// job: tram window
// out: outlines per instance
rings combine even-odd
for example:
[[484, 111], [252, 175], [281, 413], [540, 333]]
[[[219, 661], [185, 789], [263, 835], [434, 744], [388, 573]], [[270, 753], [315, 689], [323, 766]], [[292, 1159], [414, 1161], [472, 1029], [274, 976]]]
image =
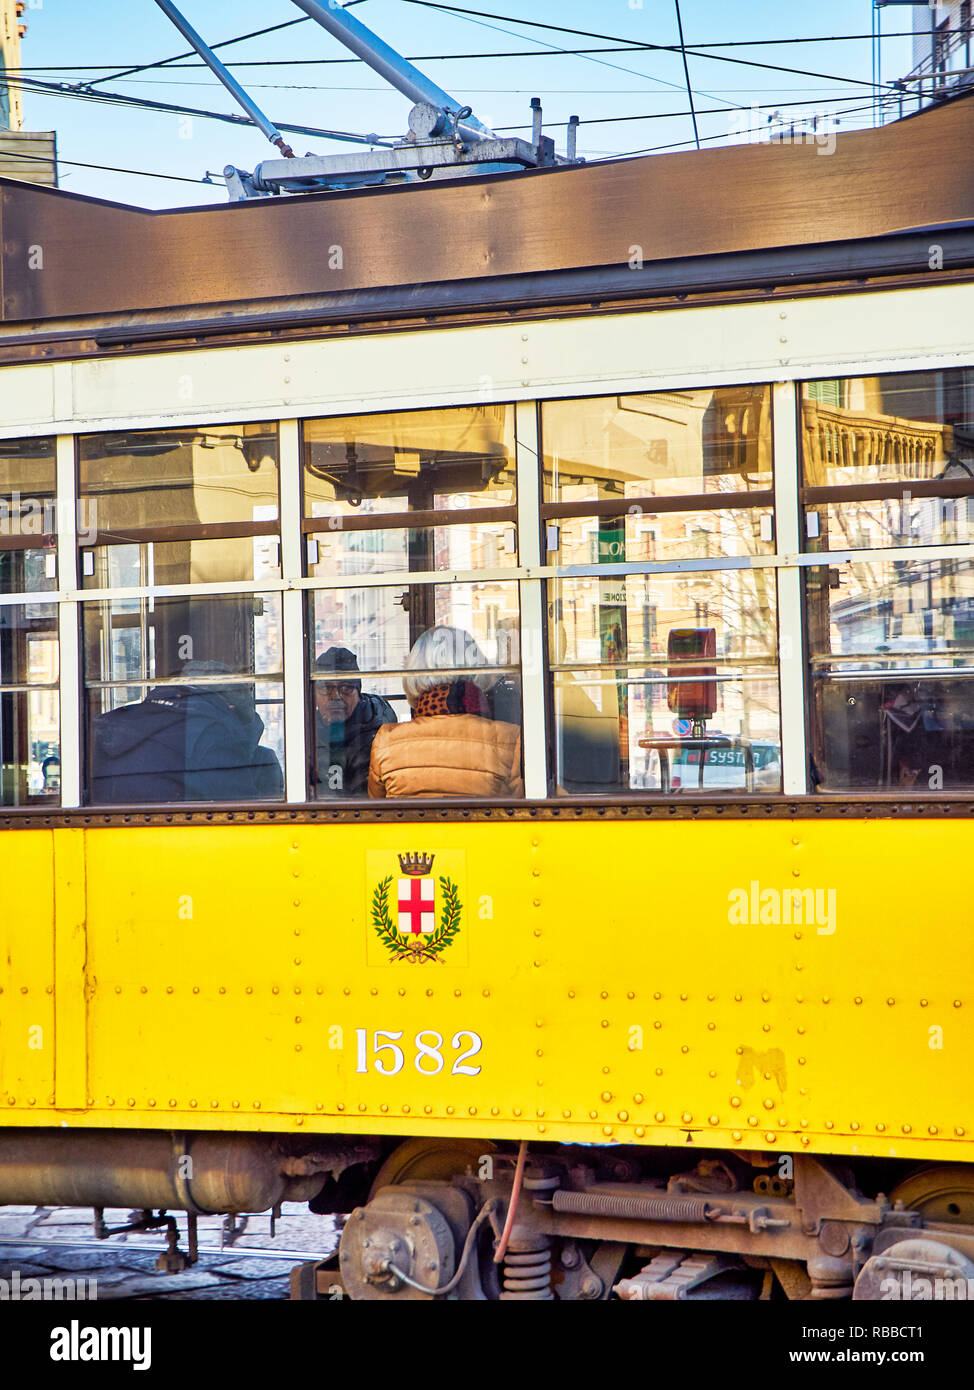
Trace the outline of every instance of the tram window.
[[776, 792], [781, 784], [775, 581], [771, 569], [756, 569], [625, 577], [625, 581], [594, 578], [551, 581], [549, 588], [549, 631], [554, 703], [556, 784], [559, 794], [591, 794], [633, 791], [695, 794], [709, 791]]
[[[613, 498], [665, 500], [681, 498], [680, 511], [692, 510], [686, 498], [705, 495], [710, 503], [716, 494], [764, 493], [772, 488], [771, 393], [766, 384], [547, 402], [543, 407], [545, 501], [552, 503], [611, 502]], [[731, 507], [737, 499], [748, 507], [762, 499], [730, 496], [720, 503]]]
[[713, 560], [716, 568], [648, 575], [593, 576], [551, 581], [548, 586], [549, 654], [553, 691], [555, 784], [559, 794], [766, 792], [782, 787], [774, 570], [720, 568], [723, 561], [772, 553], [773, 481], [770, 387], [759, 385], [545, 403], [542, 409], [544, 516], [550, 558], [565, 567], [646, 561], [663, 564], [686, 560]]
[[280, 577], [278, 519], [279, 507], [277, 424], [247, 424], [180, 430], [141, 431], [85, 436], [79, 440], [79, 544], [83, 547], [82, 585], [87, 588], [131, 587], [188, 583], [255, 581]]
[[812, 697], [811, 724], [814, 783], [822, 793], [907, 787], [922, 793], [974, 790], [974, 560], [890, 561], [877, 554], [854, 564], [809, 569], [806, 578]]
[[824, 551], [966, 543], [974, 540], [974, 369], [962, 368], [807, 383], [803, 388], [802, 415], [803, 494], [809, 550]]
[[[921, 546], [966, 545], [974, 540], [974, 368], [961, 368], [806, 383], [802, 403], [802, 475], [808, 551], [823, 553], [842, 549], [863, 552], [856, 564], [808, 569], [805, 580], [811, 696], [811, 768], [814, 785], [823, 793], [906, 787], [925, 794], [974, 789], [974, 560], [963, 557], [923, 561]], [[886, 549], [918, 549], [916, 561], [884, 560]]]
[[54, 590], [57, 586], [56, 538], [58, 529], [55, 495], [55, 448], [53, 438], [0, 440], [0, 594], [33, 593]]
[[308, 537], [308, 573], [315, 577], [444, 570], [459, 572], [516, 564], [516, 511], [514, 406], [492, 404], [473, 407], [321, 419], [304, 422], [304, 530]]
[[87, 797], [92, 804], [200, 801], [249, 801], [284, 798], [284, 754], [281, 595], [259, 594], [92, 601], [82, 604], [87, 747]]
[[[404, 770], [392, 756], [392, 775], [372, 786], [374, 795], [519, 795], [520, 766], [507, 782], [499, 775], [498, 747], [520, 754], [515, 733], [521, 726], [521, 699], [518, 588], [514, 581], [316, 590], [308, 594], [309, 665], [312, 691], [311, 792], [316, 799], [368, 797], [370, 771], [382, 773], [371, 753], [382, 725], [406, 725], [425, 714], [464, 714], [507, 727], [493, 730], [467, 720], [463, 729], [446, 719], [430, 721], [429, 738], [466, 739], [461, 760], [473, 776], [454, 775], [464, 769], [437, 766], [436, 746], [423, 775], [399, 776]], [[434, 629], [439, 636], [421, 640]]]
[[57, 610], [54, 604], [19, 604], [0, 606], [0, 805], [11, 806], [56, 801], [60, 790], [60, 754], [58, 670], [59, 655]]

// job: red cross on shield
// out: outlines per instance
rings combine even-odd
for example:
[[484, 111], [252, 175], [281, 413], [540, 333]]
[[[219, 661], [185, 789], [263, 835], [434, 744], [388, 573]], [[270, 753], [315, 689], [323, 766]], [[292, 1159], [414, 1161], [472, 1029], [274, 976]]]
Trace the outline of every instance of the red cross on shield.
[[399, 878], [397, 887], [398, 907], [398, 930], [403, 935], [431, 934], [435, 929], [435, 884], [433, 878], [427, 877]]

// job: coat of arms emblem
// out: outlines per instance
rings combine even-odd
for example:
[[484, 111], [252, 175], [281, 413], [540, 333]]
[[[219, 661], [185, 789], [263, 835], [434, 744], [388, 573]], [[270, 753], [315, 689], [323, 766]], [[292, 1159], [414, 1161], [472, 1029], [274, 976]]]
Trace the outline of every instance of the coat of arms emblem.
[[436, 854], [412, 852], [398, 855], [399, 875], [387, 874], [375, 886], [371, 901], [371, 915], [373, 930], [393, 961], [417, 964], [425, 962], [443, 963], [443, 959], [461, 928], [462, 908], [459, 886], [447, 874], [433, 875]]

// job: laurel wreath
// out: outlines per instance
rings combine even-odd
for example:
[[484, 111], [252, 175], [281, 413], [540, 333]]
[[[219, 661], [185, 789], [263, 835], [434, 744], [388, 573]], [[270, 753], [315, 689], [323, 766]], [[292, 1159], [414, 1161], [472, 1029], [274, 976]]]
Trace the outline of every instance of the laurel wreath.
[[374, 930], [394, 960], [417, 964], [427, 960], [442, 964], [442, 954], [449, 947], [460, 930], [461, 904], [458, 887], [448, 877], [440, 876], [439, 881], [443, 895], [443, 905], [439, 923], [435, 931], [427, 936], [412, 936], [404, 940], [392, 920], [389, 908], [389, 893], [393, 880], [391, 875], [379, 882], [373, 894], [371, 910]]

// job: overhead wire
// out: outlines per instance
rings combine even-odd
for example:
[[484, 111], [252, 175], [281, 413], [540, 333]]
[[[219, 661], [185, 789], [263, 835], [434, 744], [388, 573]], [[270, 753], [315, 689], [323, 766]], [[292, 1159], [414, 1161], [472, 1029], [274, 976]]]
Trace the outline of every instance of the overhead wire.
[[[788, 102], [772, 101], [761, 103], [750, 102], [733, 107], [696, 108], [697, 115], [730, 114], [734, 112], [790, 109], [794, 107], [819, 107], [857, 100], [859, 94], [842, 96], [816, 98], [814, 102], [805, 99]], [[595, 118], [580, 118], [579, 125], [596, 125], [683, 118], [690, 113], [684, 110]], [[494, 127], [497, 133], [529, 129], [530, 123], [518, 125]], [[565, 121], [545, 121], [543, 127], [555, 129], [568, 125]], [[850, 114], [840, 110], [836, 115]], [[863, 109], [860, 105], [855, 111]]]
[[696, 147], [700, 149], [700, 141], [693, 95], [688, 65], [687, 52], [685, 44], [679, 0], [675, 0], [675, 5], [680, 43], [680, 47], [686, 83], [686, 87], [690, 110]]
[[[695, 141], [680, 142], [607, 156], [614, 159], [692, 144], [701, 145], [686, 55], [690, 55], [796, 75], [895, 92], [893, 84], [868, 82], [779, 65], [723, 57], [700, 50], [744, 46], [864, 40], [872, 35], [817, 36], [806, 39], [740, 40], [717, 44], [685, 45], [678, 0], [675, 0], [681, 45], [667, 45], [633, 41], [608, 35], [459, 7], [436, 0], [403, 0], [408, 3], [478, 21], [494, 19], [509, 23], [600, 40], [613, 47], [569, 50], [538, 38], [539, 49], [529, 51], [422, 55], [409, 61], [451, 61], [505, 57], [584, 57], [600, 62], [594, 55], [628, 52], [672, 52], [682, 54], [690, 111], [651, 113], [584, 120], [582, 124], [595, 125], [692, 116]], [[92, 65], [58, 68], [15, 69], [7, 72], [7, 84], [43, 95], [83, 99], [150, 111], [193, 116], [253, 128], [247, 117], [176, 104], [119, 92], [96, 90], [103, 82], [150, 74], [162, 67], [174, 71], [206, 67], [190, 52], [102, 75], [84, 84], [49, 83], [26, 75], [33, 71], [99, 71]], [[725, 104], [719, 108], [699, 108], [699, 115], [809, 105], [809, 101], [735, 104], [716, 94], [702, 93]], [[304, 125], [277, 123], [281, 130], [321, 138], [350, 138], [371, 144], [392, 143], [377, 136], [357, 136]], [[229, 66], [342, 65], [361, 61], [354, 58], [278, 60], [242, 60]], [[306, 16], [215, 43], [212, 48], [224, 48], [305, 22]], [[64, 165], [143, 176], [148, 172], [62, 159]], [[680, 91], [680, 85], [604, 61], [600, 64]], [[843, 97], [819, 97], [816, 105], [854, 101], [853, 93]], [[147, 175], [155, 177], [199, 184], [209, 181], [174, 175]], [[706, 142], [728, 138], [723, 133], [702, 138]], [[852, 114], [862, 107], [848, 109], [838, 114]], [[302, 90], [290, 83], [281, 89]], [[519, 130], [523, 126], [509, 126], [500, 130]], [[347, 8], [366, 0], [351, 0]], [[908, 36], [889, 34], [885, 38]], [[546, 126], [565, 124], [546, 122]]]
[[[570, 56], [587, 53], [644, 51], [647, 45], [641, 41], [618, 40], [613, 47], [587, 50], [553, 50], [549, 53], [540, 53], [536, 50], [413, 55], [407, 61], [461, 61], [515, 57], [554, 56], [563, 51]], [[757, 47], [869, 40], [873, 35], [847, 35], [839, 34], [777, 39], [752, 39], [709, 43], [699, 42], [691, 46], [690, 52], [739, 47]], [[225, 64], [229, 67], [299, 66], [359, 63], [357, 58], [297, 58], [231, 61]], [[88, 71], [102, 71], [108, 64], [49, 64], [8, 69], [12, 73]], [[151, 64], [138, 65], [112, 75], [118, 77], [179, 61], [176, 57]], [[211, 46], [217, 49], [288, 25], [280, 25]], [[182, 61], [181, 69], [204, 69], [208, 66], [201, 61]], [[914, 37], [912, 31], [900, 31], [881, 35], [883, 39]], [[680, 52], [679, 45], [656, 45], [660, 51]], [[286, 24], [302, 23], [294, 19]], [[183, 58], [196, 57], [187, 53]]]
[[[112, 91], [79, 90], [63, 84], [43, 82], [38, 79], [21, 78], [9, 82], [9, 86], [18, 87], [25, 91], [55, 97], [92, 101], [100, 104], [133, 107], [164, 113], [195, 116], [201, 119], [211, 119], [251, 129], [257, 129], [246, 116], [181, 105]], [[360, 135], [291, 123], [274, 122], [279, 130], [321, 138], [333, 138], [377, 145], [393, 143], [389, 138], [376, 135]]]
[[[93, 80], [99, 83], [114, 80], [137, 73], [176, 63], [188, 58], [198, 57], [195, 48], [187, 52], [168, 58], [134, 66]], [[211, 52], [304, 23], [310, 18], [306, 14], [298, 18], [276, 24], [271, 26], [210, 45]], [[349, 0], [343, 8], [350, 8], [357, 4], [364, 3], [364, 0]]]
[[[694, 141], [686, 140], [607, 155], [594, 162], [603, 162], [614, 159], [622, 159], [681, 148], [691, 145]], [[701, 143], [709, 143], [727, 139], [727, 133], [720, 133], [715, 135], [702, 137]], [[861, 111], [871, 111], [872, 103], [852, 108], [844, 114], [855, 114]], [[761, 128], [753, 128], [740, 132], [743, 137], [763, 133]], [[788, 143], [788, 139], [782, 135], [777, 142], [772, 132], [769, 143]], [[787, 125], [793, 130], [793, 123]], [[787, 126], [783, 125], [780, 129], [784, 130]]]
[[[484, 19], [494, 19], [509, 23], [617, 43], [630, 43], [629, 39], [619, 38], [599, 32], [589, 31], [464, 8], [444, 3], [440, 0], [402, 0], [402, 2], [449, 13]], [[873, 89], [893, 89], [891, 83], [876, 83], [862, 79], [843, 77], [780, 65], [762, 63], [754, 60], [736, 58], [703, 51], [706, 45], [700, 47], [690, 46], [687, 50], [695, 56], [717, 62], [729, 63], [798, 75], [814, 77], [827, 81], [843, 81]], [[646, 42], [638, 46], [648, 51], [660, 51], [679, 52], [679, 47]]]
[[[130, 175], [205, 185], [211, 183], [211, 180], [186, 176], [181, 176], [148, 170], [138, 170], [61, 158], [60, 156], [54, 156], [57, 166], [65, 165], [69, 166]], [[26, 154], [16, 150], [12, 155], [12, 159], [35, 161], [48, 164], [52, 162], [46, 156]]]

